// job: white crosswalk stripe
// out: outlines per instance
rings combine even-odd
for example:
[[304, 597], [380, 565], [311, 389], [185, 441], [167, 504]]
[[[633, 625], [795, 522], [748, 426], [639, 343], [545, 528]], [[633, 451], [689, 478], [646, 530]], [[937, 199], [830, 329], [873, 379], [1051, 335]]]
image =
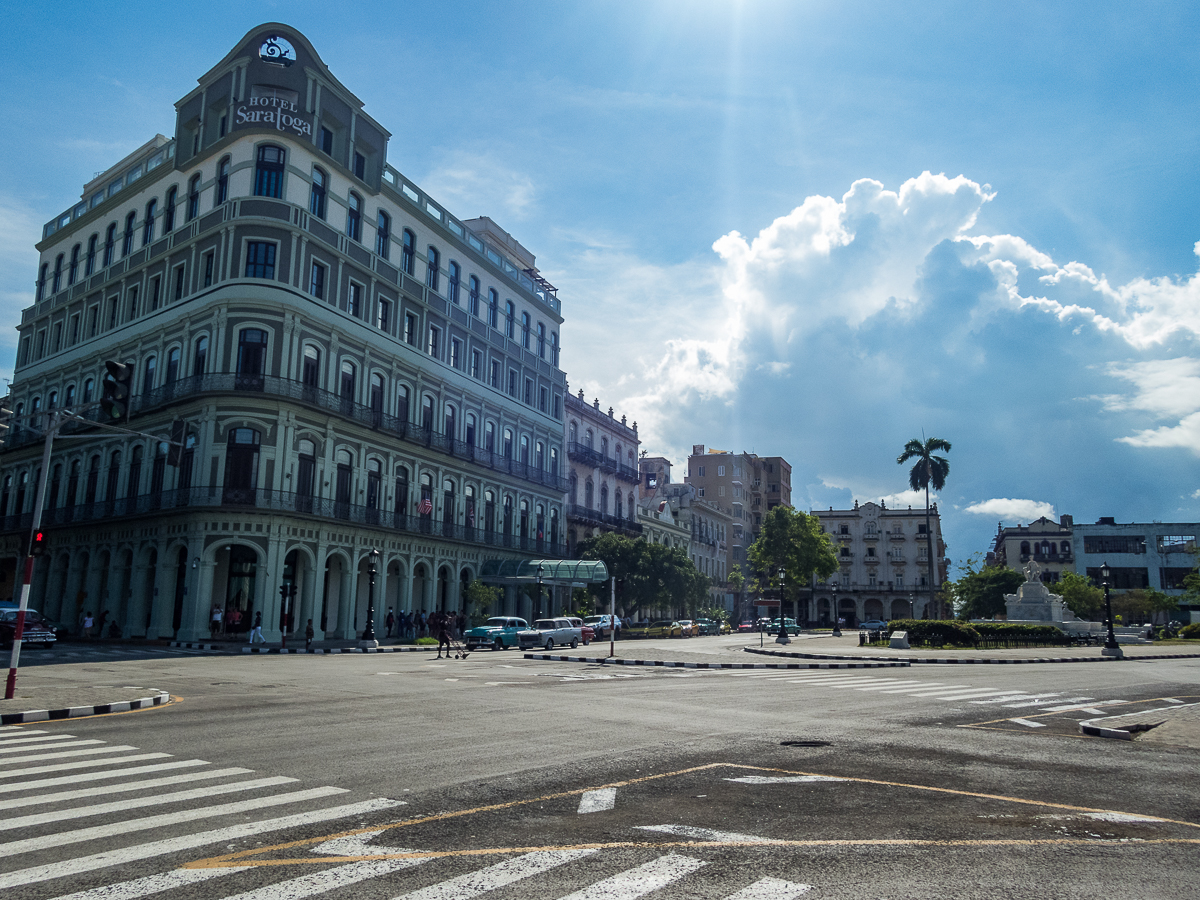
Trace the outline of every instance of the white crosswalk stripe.
[[561, 900], [631, 900], [667, 886], [705, 865], [704, 861], [677, 854], [668, 854], [630, 870], [619, 873], [566, 896]]
[[[114, 792], [137, 790], [194, 780], [201, 780], [237, 774], [249, 774], [252, 770], [237, 768], [227, 768], [167, 777], [99, 786], [71, 791], [38, 795], [10, 800], [0, 800], [0, 809], [14, 808], [35, 803], [39, 804], [96, 795], [104, 795]], [[71, 785], [161, 771], [207, 765], [203, 760], [184, 760], [175, 762], [107, 771], [77, 774], [4, 785], [0, 785], [0, 794], [42, 789], [62, 785]]]
[[465, 900], [540, 874], [567, 863], [595, 853], [593, 849], [536, 851], [399, 896], [393, 900]]

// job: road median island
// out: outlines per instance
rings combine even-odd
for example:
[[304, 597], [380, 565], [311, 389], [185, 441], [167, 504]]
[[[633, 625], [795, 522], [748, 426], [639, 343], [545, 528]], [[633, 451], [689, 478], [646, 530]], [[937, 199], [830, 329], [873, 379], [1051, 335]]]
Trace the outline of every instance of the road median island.
[[525, 653], [522, 658], [530, 660], [667, 668], [704, 669], [783, 669], [792, 670], [815, 669], [852, 669], [908, 667], [909, 663], [904, 661], [882, 661], [787, 663], [727, 663], [715, 662], [711, 663], [662, 660], [638, 660], [615, 657], [596, 658], [560, 655], [544, 653]]
[[132, 711], [160, 706], [172, 701], [171, 695], [166, 691], [144, 688], [86, 687], [66, 687], [59, 685], [36, 684], [19, 690], [16, 699], [0, 701], [0, 727]]
[[[901, 662], [914, 665], [997, 665], [1026, 664], [1125, 662], [1188, 659], [1200, 658], [1200, 654], [1168, 654], [1128, 653], [1122, 658], [1098, 656], [1093, 647], [1073, 655], [1051, 657], [1029, 656], [998, 657], [996, 653], [1019, 653], [1024, 651], [999, 651], [992, 649], [981, 651], [962, 649], [941, 652], [960, 655], [931, 656], [871, 656], [864, 654], [821, 654], [779, 650], [756, 647], [744, 647], [745, 652], [765, 656], [834, 661], [868, 660], [875, 662]], [[988, 656], [975, 655], [969, 656], [961, 655], [969, 653], [992, 654]]]

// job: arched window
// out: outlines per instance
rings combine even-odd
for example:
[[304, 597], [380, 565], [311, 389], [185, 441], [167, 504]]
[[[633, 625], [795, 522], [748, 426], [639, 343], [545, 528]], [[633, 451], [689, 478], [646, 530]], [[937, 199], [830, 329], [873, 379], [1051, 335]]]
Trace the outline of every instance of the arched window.
[[335, 504], [334, 515], [340, 518], [349, 518], [350, 508], [352, 501], [352, 474], [353, 458], [350, 452], [344, 448], [338, 450], [336, 456]]
[[369, 512], [374, 512], [379, 509], [382, 475], [382, 463], [377, 459], [372, 458], [367, 461], [366, 505]]
[[311, 214], [323, 220], [326, 218], [326, 195], [327, 175], [321, 168], [313, 166], [309, 208]]
[[594, 489], [593, 483], [590, 478], [585, 482], [584, 497], [584, 505], [586, 509], [593, 509]]
[[404, 229], [402, 236], [402, 269], [405, 275], [412, 276], [414, 271], [415, 247], [415, 235], [410, 229]]
[[94, 389], [94, 381], [91, 377], [85, 381], [83, 390], [82, 403], [89, 403], [93, 401]]
[[298, 503], [298, 512], [312, 512], [312, 498], [315, 492], [316, 446], [312, 440], [300, 440], [298, 444], [298, 454], [295, 491]]
[[128, 256], [132, 252], [133, 248], [136, 216], [136, 212], [130, 212], [126, 217], [122, 248], [122, 257]]
[[468, 531], [468, 534], [472, 533], [476, 524], [476, 496], [474, 486], [467, 484], [464, 488], [464, 523]]
[[43, 263], [40, 268], [39, 275], [37, 282], [36, 289], [35, 302], [40, 302], [44, 295], [44, 291], [47, 281], [49, 268], [48, 264]]
[[74, 384], [70, 384], [65, 388], [64, 401], [64, 407], [68, 409], [74, 406], [76, 395], [76, 387]]
[[395, 526], [399, 528], [405, 527], [408, 510], [409, 474], [407, 467], [399, 466], [396, 471], [394, 486], [395, 491], [394, 506]]
[[306, 387], [317, 388], [320, 384], [320, 350], [315, 346], [307, 343], [303, 349], [302, 359], [301, 380]]
[[142, 243], [145, 247], [154, 240], [155, 230], [155, 218], [157, 214], [157, 200], [153, 199], [148, 202], [145, 212], [145, 219], [143, 229], [143, 238]]
[[430, 289], [436, 292], [439, 288], [440, 268], [440, 253], [435, 247], [429, 246], [427, 250], [427, 261], [426, 284]]
[[537, 326], [537, 351], [539, 358], [544, 359], [546, 354], [546, 328], [544, 323], [539, 322]]
[[114, 221], [107, 227], [102, 264], [105, 267], [111, 265], [114, 260], [115, 248], [115, 242], [117, 226]]
[[87, 277], [93, 274], [95, 267], [96, 254], [99, 240], [98, 234], [92, 234], [88, 241], [88, 247], [85, 265], [84, 277]]
[[502, 450], [504, 458], [512, 460], [513, 456], [513, 432], [509, 429], [505, 429], [503, 435], [503, 445]]
[[198, 172], [189, 180], [188, 187], [187, 210], [186, 221], [192, 221], [199, 213], [201, 176]]
[[172, 186], [167, 193], [164, 211], [163, 228], [163, 233], [167, 234], [174, 230], [175, 216], [178, 194], [178, 187]]
[[[227, 504], [253, 505], [256, 499], [257, 475], [259, 456], [260, 435], [257, 430], [246, 428], [236, 428], [229, 431], [227, 444], [223, 491], [223, 502]], [[156, 470], [159, 463], [155, 460]]]
[[433, 397], [429, 395], [425, 395], [423, 399], [421, 414], [421, 426], [424, 431], [431, 432], [433, 428], [434, 420], [434, 401]]
[[457, 438], [457, 428], [456, 411], [454, 406], [450, 404], [446, 404], [444, 411], [444, 433], [447, 438], [453, 439]]
[[451, 261], [448, 264], [448, 286], [447, 291], [448, 299], [456, 305], [460, 305], [460, 290], [461, 268], [457, 262]]
[[168, 357], [165, 375], [164, 384], [170, 384], [176, 381], [179, 376], [181, 357], [181, 348], [175, 347], [168, 352]]
[[418, 509], [418, 516], [427, 523], [432, 519], [433, 505], [432, 496], [433, 488], [432, 477], [429, 473], [424, 473], [420, 476], [419, 483], [420, 497]]
[[1028, 556], [1030, 553], [1030, 543], [1027, 541], [1022, 541], [1020, 545], [1020, 554], [1023, 556]]
[[152, 355], [145, 360], [144, 366], [142, 392], [145, 393], [152, 391], [155, 385], [156, 363], [156, 357]]
[[495, 448], [495, 425], [491, 422], [487, 422], [485, 426], [484, 445], [484, 449], [489, 452], [494, 452]]
[[464, 438], [465, 442], [468, 446], [473, 448], [476, 443], [476, 426], [477, 420], [475, 414], [467, 413], [465, 421], [465, 431]]
[[343, 401], [343, 406], [354, 403], [356, 388], [356, 368], [353, 362], [347, 360], [343, 360], [340, 369], [339, 394]]
[[277, 198], [282, 198], [282, 183], [284, 174], [285, 154], [284, 149], [270, 144], [259, 147], [257, 154], [254, 195]]
[[572, 444], [577, 443], [577, 425], [573, 420], [569, 425], [569, 442]]
[[557, 477], [558, 469], [558, 459], [557, 448], [551, 446], [549, 453], [549, 466], [548, 471]]
[[522, 338], [521, 336], [522, 346], [526, 349], [530, 349], [531, 331], [531, 320], [530, 315], [526, 312], [522, 312], [521, 316], [522, 324]]
[[468, 301], [468, 310], [471, 315], [478, 317], [479, 313], [480, 281], [476, 276], [472, 275], [468, 281], [469, 288]]
[[635, 501], [633, 494], [631, 493], [627, 500], [627, 507], [628, 513], [627, 518], [632, 521], [635, 519], [634, 507]]
[[398, 394], [397, 405], [397, 418], [403, 423], [407, 424], [410, 420], [410, 396], [408, 387], [402, 384], [397, 387]]
[[578, 480], [574, 471], [571, 471], [569, 478], [569, 496], [572, 506], [578, 505]]
[[98, 482], [100, 467], [100, 458], [99, 454], [95, 454], [90, 458], [85, 486], [85, 494], [84, 503], [91, 504], [95, 502], [97, 494]]
[[545, 446], [543, 442], [537, 441], [535, 449], [535, 467], [539, 472], [545, 470]]
[[529, 437], [522, 435], [519, 442], [520, 452], [519, 460], [522, 464], [527, 466], [530, 460], [529, 449]]
[[375, 249], [376, 254], [386, 260], [389, 258], [390, 248], [390, 218], [386, 212], [382, 210], [378, 210], [377, 219]]
[[498, 293], [493, 289], [489, 289], [488, 294], [488, 325], [493, 328], [498, 328]]
[[511, 300], [507, 300], [505, 304], [505, 324], [504, 331], [507, 338], [513, 339], [515, 334], [515, 305]]
[[197, 376], [205, 374], [209, 341], [207, 336], [202, 336], [195, 341], [194, 348], [192, 376]]
[[144, 451], [142, 445], [135, 445], [131, 453], [131, 458], [126, 489], [126, 496], [130, 498], [136, 497], [140, 492], [140, 483], [142, 463]]
[[559, 351], [558, 336], [557, 332], [551, 332], [551, 342], [552, 364], [557, 368], [559, 364]]
[[511, 495], [506, 494], [503, 499], [503, 534], [512, 534], [513, 504], [513, 499]]
[[607, 484], [602, 484], [600, 488], [600, 504], [599, 511], [606, 516], [608, 513], [608, 506], [609, 494]]
[[58, 392], [54, 390], [49, 392], [47, 400], [47, 411], [57, 408], [58, 398]]
[[64, 256], [61, 252], [56, 258], [53, 274], [52, 288], [51, 293], [55, 294], [60, 290]]
[[237, 377], [234, 384], [238, 389], [249, 390], [262, 390], [263, 385], [262, 377], [265, 373], [267, 346], [267, 335], [264, 330], [253, 328], [244, 328], [239, 333], [237, 356]]
[[623, 513], [622, 500], [622, 493], [618, 488], [614, 492], [614, 513], [617, 518], [621, 518]]
[[585, 432], [584, 446], [590, 449], [594, 449], [594, 437], [592, 429], [588, 428]]
[[348, 198], [346, 233], [351, 239], [357, 242], [361, 242], [361, 199], [355, 192], [350, 192]]
[[121, 469], [121, 452], [115, 449], [110, 455], [110, 461], [104, 498], [107, 502], [115, 500], [117, 496], [118, 482]]
[[78, 266], [81, 249], [81, 245], [77, 243], [72, 249], [70, 259], [67, 282], [68, 286], [74, 284], [76, 280], [78, 272]]
[[608, 454], [608, 440], [606, 436], [601, 436], [601, 444], [600, 448], [601, 456], [607, 458]]
[[218, 165], [217, 187], [214, 199], [214, 207], [219, 205], [227, 201], [229, 197], [228, 186], [231, 161], [229, 157], [224, 157]]
[[1060, 547], [1060, 553], [1064, 556], [1070, 556], [1070, 543], [1067, 541], [1062, 541]]

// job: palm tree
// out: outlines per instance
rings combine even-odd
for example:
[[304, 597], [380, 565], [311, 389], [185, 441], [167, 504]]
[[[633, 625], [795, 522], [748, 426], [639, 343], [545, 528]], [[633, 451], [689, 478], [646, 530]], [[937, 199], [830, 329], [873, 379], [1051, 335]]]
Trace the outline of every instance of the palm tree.
[[903, 464], [912, 459], [918, 460], [910, 471], [909, 483], [912, 490], [924, 489], [926, 498], [926, 533], [929, 546], [930, 595], [929, 610], [933, 617], [937, 587], [937, 568], [934, 557], [938, 550], [931, 527], [930, 498], [930, 486], [936, 491], [942, 491], [950, 468], [948, 460], [943, 457], [934, 455], [937, 451], [948, 452], [952, 449], [949, 441], [933, 437], [923, 440], [912, 439], [907, 442], [902, 453], [897, 459], [897, 464]]

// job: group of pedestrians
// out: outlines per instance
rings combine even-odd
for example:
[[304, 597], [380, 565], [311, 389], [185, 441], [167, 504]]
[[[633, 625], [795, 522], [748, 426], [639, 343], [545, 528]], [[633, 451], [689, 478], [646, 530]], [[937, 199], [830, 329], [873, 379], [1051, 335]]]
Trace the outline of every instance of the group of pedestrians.
[[464, 632], [467, 624], [465, 615], [434, 611], [427, 614], [424, 609], [414, 612], [402, 610], [397, 615], [390, 606], [384, 620], [387, 638], [396, 638], [402, 640], [415, 640], [422, 637], [438, 637], [440, 631], [444, 629], [450, 638], [459, 639]]

